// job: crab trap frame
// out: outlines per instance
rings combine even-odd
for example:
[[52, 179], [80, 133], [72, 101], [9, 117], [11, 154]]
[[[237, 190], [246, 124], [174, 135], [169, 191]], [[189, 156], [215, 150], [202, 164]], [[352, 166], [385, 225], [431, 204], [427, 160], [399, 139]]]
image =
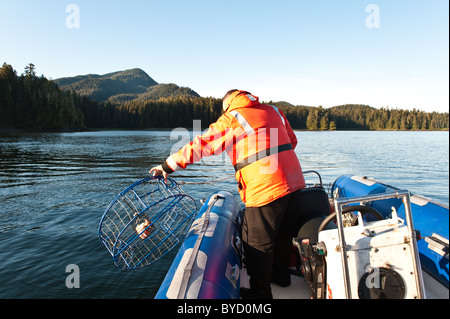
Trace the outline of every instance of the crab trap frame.
[[106, 209], [101, 219], [98, 234], [101, 241], [112, 256], [115, 264], [120, 268], [127, 270], [135, 269], [149, 265], [158, 260], [172, 249], [181, 241], [193, 222], [196, 210], [196, 204], [194, 199], [186, 194], [173, 179], [168, 179], [167, 183], [160, 177], [148, 177], [137, 182], [128, 187], [115, 198]]

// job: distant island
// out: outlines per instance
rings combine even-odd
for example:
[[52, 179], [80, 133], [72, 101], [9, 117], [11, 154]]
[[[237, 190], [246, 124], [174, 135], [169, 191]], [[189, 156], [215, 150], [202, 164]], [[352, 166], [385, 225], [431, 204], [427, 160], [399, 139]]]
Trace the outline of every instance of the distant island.
[[[137, 68], [100, 75], [92, 74], [49, 80], [43, 76], [37, 76], [34, 64], [30, 63], [20, 76], [10, 64], [4, 63], [0, 70], [0, 130], [29, 130], [46, 131], [108, 129], [171, 129], [179, 127], [191, 128], [194, 120], [200, 120], [204, 128], [215, 122], [222, 112], [221, 98], [203, 97], [190, 88], [180, 87], [174, 83], [164, 84], [158, 83], [142, 70]], [[347, 104], [327, 108], [313, 106], [293, 105], [285, 101], [262, 101], [279, 107], [286, 115], [292, 127], [301, 130], [449, 130], [449, 113], [426, 112], [415, 109], [409, 110], [386, 108], [377, 109], [366, 105]]]

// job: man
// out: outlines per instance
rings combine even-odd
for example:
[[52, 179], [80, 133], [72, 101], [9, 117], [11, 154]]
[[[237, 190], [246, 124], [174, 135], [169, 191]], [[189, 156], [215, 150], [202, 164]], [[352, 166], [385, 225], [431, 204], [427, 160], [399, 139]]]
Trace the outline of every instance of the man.
[[290, 285], [290, 277], [288, 269], [291, 249], [291, 241], [299, 226], [299, 214], [296, 195], [305, 185], [301, 167], [294, 150], [297, 144], [297, 139], [285, 115], [276, 107], [259, 103], [259, 98], [243, 90], [230, 90], [223, 98], [223, 114], [203, 135], [195, 137], [192, 142], [181, 148], [177, 153], [170, 155], [164, 163], [150, 170], [150, 174], [163, 175], [166, 180], [169, 174], [182, 169], [206, 156], [217, 155], [226, 150], [235, 168], [240, 197], [246, 206], [243, 228], [243, 239], [248, 273], [250, 277], [250, 289], [241, 288], [241, 298], [272, 298], [270, 285], [271, 281], [283, 286]]

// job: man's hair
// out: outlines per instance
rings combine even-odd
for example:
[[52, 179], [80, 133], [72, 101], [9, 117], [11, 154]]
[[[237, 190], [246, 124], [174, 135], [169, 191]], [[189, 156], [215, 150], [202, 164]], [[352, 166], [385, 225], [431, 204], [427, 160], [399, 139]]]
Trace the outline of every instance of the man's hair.
[[236, 94], [234, 98], [242, 94], [247, 94], [251, 95], [252, 94], [246, 91], [243, 91], [235, 89], [228, 91], [224, 97], [222, 101], [223, 112], [224, 111], [225, 113], [230, 106], [230, 102], [228, 100], [231, 95], [236, 92], [241, 92], [237, 94]]
[[236, 89], [233, 89], [229, 91], [228, 91], [223, 98], [223, 102], [224, 101], [233, 93], [240, 90]]

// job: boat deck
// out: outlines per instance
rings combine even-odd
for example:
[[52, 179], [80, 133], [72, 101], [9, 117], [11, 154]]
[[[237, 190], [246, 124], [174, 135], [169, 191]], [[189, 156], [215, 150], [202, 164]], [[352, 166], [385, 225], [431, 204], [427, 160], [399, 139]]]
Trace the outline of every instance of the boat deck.
[[[308, 285], [302, 276], [295, 275], [291, 274], [291, 285], [287, 287], [282, 287], [272, 283], [271, 286], [274, 299], [310, 299], [311, 296]], [[241, 269], [241, 274], [240, 281], [241, 287], [249, 288], [249, 277], [247, 273], [246, 268]]]
[[[310, 291], [308, 285], [303, 277], [297, 275], [291, 274], [291, 285], [287, 287], [281, 287], [275, 284], [271, 284], [272, 292], [274, 299], [311, 299]], [[449, 289], [435, 280], [432, 276], [425, 272], [423, 272], [423, 276], [425, 287], [426, 295], [426, 299], [449, 299]], [[249, 277], [246, 271], [246, 268], [242, 269], [240, 279], [241, 287], [249, 288]]]

